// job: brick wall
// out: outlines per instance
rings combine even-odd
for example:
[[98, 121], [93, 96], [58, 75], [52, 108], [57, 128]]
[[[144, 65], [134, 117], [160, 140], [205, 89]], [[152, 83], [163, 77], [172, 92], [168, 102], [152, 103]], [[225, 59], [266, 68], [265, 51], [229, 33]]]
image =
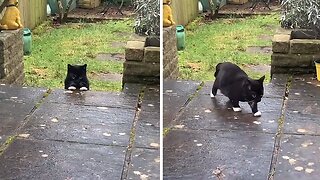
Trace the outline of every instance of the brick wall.
[[123, 65], [124, 69], [123, 70], [123, 75], [122, 84], [129, 83], [152, 84], [160, 84], [160, 47], [159, 40], [156, 41], [159, 43], [154, 43], [154, 41], [149, 39], [145, 37], [135, 37], [133, 41], [128, 41], [125, 50], [125, 58], [126, 60]]
[[21, 30], [16, 30], [12, 31], [4, 31], [0, 32], [0, 83], [9, 84], [15, 84], [22, 85], [24, 81], [24, 77], [23, 50], [23, 31]]
[[177, 48], [176, 43], [177, 45], [176, 34], [176, 28], [174, 27], [170, 27], [166, 28], [163, 28], [163, 73], [164, 79], [176, 79], [179, 75], [178, 56], [177, 52]]
[[303, 74], [314, 73], [315, 69], [314, 60], [320, 60], [320, 39], [306, 39], [306, 37], [294, 37], [293, 39], [293, 34], [297, 34], [295, 31], [289, 32], [275, 35], [272, 41], [272, 49], [273, 53], [271, 57], [271, 74], [279, 73], [283, 73], [287, 74], [288, 73]]

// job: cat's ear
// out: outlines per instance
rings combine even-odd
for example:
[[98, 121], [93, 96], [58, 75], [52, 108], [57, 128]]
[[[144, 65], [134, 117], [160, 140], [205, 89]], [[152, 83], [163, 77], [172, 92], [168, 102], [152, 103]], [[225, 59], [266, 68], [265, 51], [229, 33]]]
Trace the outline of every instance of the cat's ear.
[[69, 70], [72, 66], [71, 64], [68, 64], [67, 68], [68, 67]]
[[258, 81], [262, 83], [263, 83], [264, 79], [265, 79], [265, 75], [261, 77]]
[[84, 64], [83, 67], [85, 70], [87, 68], [87, 64]]

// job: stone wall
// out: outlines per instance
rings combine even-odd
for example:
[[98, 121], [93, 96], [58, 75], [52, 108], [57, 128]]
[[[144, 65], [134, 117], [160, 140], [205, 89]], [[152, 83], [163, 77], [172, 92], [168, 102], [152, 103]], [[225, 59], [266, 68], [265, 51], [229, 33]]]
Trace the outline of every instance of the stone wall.
[[22, 85], [24, 81], [24, 73], [23, 52], [23, 31], [21, 30], [16, 30], [12, 31], [4, 31], [0, 32], [0, 83], [9, 84], [15, 84]]
[[279, 73], [283, 73], [306, 74], [315, 72], [315, 68], [314, 61], [320, 59], [320, 39], [303, 39], [307, 37], [295, 37], [294, 34], [298, 34], [294, 31], [291, 31], [287, 33], [279, 34], [275, 35], [272, 41], [272, 49], [273, 53], [271, 59], [271, 74]]
[[126, 60], [123, 65], [124, 69], [123, 70], [123, 75], [122, 84], [129, 83], [152, 84], [160, 84], [160, 43], [157, 39], [157, 43], [153, 43], [154, 39], [149, 39], [145, 37], [139, 37], [135, 37], [133, 41], [128, 41], [125, 50], [125, 58]]
[[166, 79], [176, 79], [179, 75], [178, 57], [177, 50], [176, 30], [175, 26], [173, 27], [163, 28], [163, 78]]

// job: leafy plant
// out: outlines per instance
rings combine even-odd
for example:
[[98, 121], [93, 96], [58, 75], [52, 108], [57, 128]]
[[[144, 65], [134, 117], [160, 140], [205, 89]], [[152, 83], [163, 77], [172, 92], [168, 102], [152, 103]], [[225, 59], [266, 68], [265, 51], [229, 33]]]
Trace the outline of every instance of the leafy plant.
[[302, 28], [315, 29], [318, 33], [320, 30], [320, 1], [318, 0], [283, 0], [281, 3], [282, 8], [283, 8], [281, 20], [281, 26], [285, 28]]
[[160, 0], [136, 0], [132, 2], [134, 3], [136, 16], [134, 28], [136, 33], [140, 35], [152, 35], [159, 36], [160, 34]]

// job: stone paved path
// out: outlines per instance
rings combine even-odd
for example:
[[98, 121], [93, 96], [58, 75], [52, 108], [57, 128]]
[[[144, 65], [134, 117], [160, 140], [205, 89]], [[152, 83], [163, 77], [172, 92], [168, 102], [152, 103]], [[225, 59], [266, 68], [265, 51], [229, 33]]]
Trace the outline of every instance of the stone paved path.
[[160, 121], [160, 104], [159, 87], [147, 86], [147, 87], [131, 84], [126, 86], [123, 93], [98, 92], [90, 91], [82, 93], [70, 93], [63, 90], [51, 90], [35, 88], [23, 88], [0, 85], [0, 170], [0, 179], [123, 179], [141, 179], [141, 177], [148, 177], [148, 179], [160, 179], [160, 152], [159, 147]]
[[283, 179], [318, 179], [320, 175], [320, 136], [320, 82], [308, 76], [294, 77], [283, 75], [275, 75], [271, 83], [265, 85], [265, 95], [259, 106], [262, 116], [258, 118], [252, 116], [249, 105], [241, 102], [242, 112], [233, 112], [227, 104], [227, 98], [220, 94], [215, 99], [211, 99], [209, 94], [213, 82], [204, 83], [189, 81], [164, 81], [164, 128], [165, 132], [164, 143], [164, 179], [244, 179], [248, 180]]

